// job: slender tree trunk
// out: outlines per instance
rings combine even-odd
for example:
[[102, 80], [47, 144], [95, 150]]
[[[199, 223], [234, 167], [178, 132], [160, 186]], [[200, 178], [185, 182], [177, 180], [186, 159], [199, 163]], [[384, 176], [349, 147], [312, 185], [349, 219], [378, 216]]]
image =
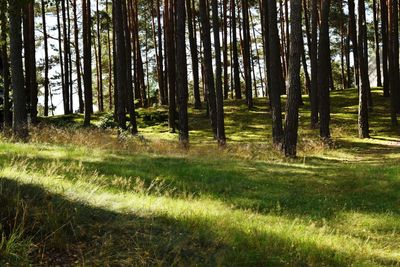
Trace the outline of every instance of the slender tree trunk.
[[169, 97], [169, 124], [170, 132], [175, 132], [176, 128], [175, 122], [176, 106], [176, 75], [175, 64], [176, 60], [175, 55], [174, 32], [175, 25], [174, 20], [173, 0], [165, 0], [166, 16], [166, 27], [167, 35], [166, 33], [167, 43], [167, 55], [168, 65]]
[[194, 107], [197, 109], [201, 109], [202, 104], [201, 103], [199, 83], [199, 68], [198, 57], [197, 44], [195, 41], [195, 34], [197, 34], [194, 30], [193, 23], [194, 25], [193, 16], [193, 10], [191, 6], [191, 2], [190, 0], [186, 0], [187, 17], [189, 34], [189, 38], [191, 57], [192, 66], [193, 84], [194, 103]]
[[126, 45], [123, 22], [123, 15], [122, 0], [114, 0], [113, 10], [115, 8], [114, 24], [114, 28], [116, 40], [116, 60], [115, 64], [116, 66], [116, 78], [117, 91], [118, 111], [117, 109], [118, 117], [118, 124], [121, 129], [126, 130], [126, 119], [125, 106], [126, 100], [125, 98], [127, 89], [126, 88], [127, 84], [126, 53]]
[[365, 20], [365, 4], [364, 0], [358, 0], [358, 50], [359, 54], [358, 57], [360, 62], [359, 63], [360, 71], [359, 69], [360, 76], [359, 101], [358, 120], [359, 138], [369, 138], [368, 108], [368, 89], [369, 85], [368, 76], [368, 64], [367, 59], [365, 53], [366, 47], [364, 47], [365, 43], [364, 40], [366, 37], [367, 30]]
[[399, 44], [398, 37], [399, 39], [398, 26], [398, 0], [388, 0], [389, 16], [388, 20], [389, 36], [389, 62], [390, 84], [391, 106], [391, 122], [394, 127], [398, 124], [397, 118], [399, 95]]
[[44, 116], [47, 117], [49, 113], [49, 66], [48, 45], [47, 27], [46, 18], [46, 8], [44, 0], [41, 0], [42, 21], [43, 30], [44, 48], [44, 100]]
[[387, 0], [381, 0], [381, 22], [382, 44], [382, 54], [383, 82], [383, 93], [385, 97], [389, 97], [390, 93], [390, 79], [388, 69], [388, 64], [389, 50], [388, 52], [389, 41], [388, 30], [389, 32], [388, 25], [388, 13]]
[[[112, 90], [113, 88], [112, 80], [113, 60], [111, 53], [111, 45], [110, 30], [111, 26], [110, 26], [108, 27], [107, 28], [107, 40], [108, 60], [108, 83], [109, 103], [109, 110], [112, 110], [113, 104]], [[109, 14], [109, 4], [108, 0], [106, 0], [106, 4], [105, 2], [106, 8], [106, 13]], [[110, 21], [108, 17], [107, 16], [107, 20], [110, 24]]]
[[329, 32], [329, 20], [330, 4], [330, 0], [322, 0], [321, 5], [321, 14], [320, 37], [318, 49], [318, 77], [319, 99], [320, 123], [320, 134], [321, 138], [325, 141], [329, 141], [330, 137], [330, 130], [329, 126], [330, 122], [330, 107], [329, 74], [329, 67], [326, 63], [330, 61], [329, 45], [330, 47]]
[[[222, 75], [221, 51], [220, 46], [219, 28], [220, 22], [218, 16], [219, 16], [218, 9], [218, 0], [212, 0], [212, 16], [213, 26], [215, 54], [216, 81], [216, 101], [217, 123], [217, 138], [219, 145], [224, 146], [226, 143], [224, 120], [223, 98]], [[250, 89], [251, 92], [251, 86]]]
[[10, 43], [11, 75], [11, 85], [13, 92], [13, 124], [12, 126], [14, 134], [18, 137], [23, 139], [27, 138], [28, 134], [27, 121], [26, 98], [24, 83], [22, 56], [21, 10], [21, 7], [18, 1], [10, 1], [9, 9], [10, 27]]
[[100, 112], [104, 112], [104, 103], [103, 88], [103, 84], [102, 65], [102, 49], [101, 36], [100, 21], [99, 4], [99, 0], [96, 0], [96, 11], [97, 29], [97, 33], [98, 53], [98, 63], [99, 87], [99, 91], [100, 95], [99, 100], [100, 98], [99, 105], [99, 110]]
[[352, 44], [354, 59], [354, 67], [356, 84], [359, 89], [359, 70], [358, 47], [356, 29], [357, 24], [356, 22], [355, 11], [355, 7], [354, 0], [348, 0], [349, 18], [349, 34]]
[[251, 65], [251, 56], [250, 41], [251, 43], [250, 37], [249, 14], [248, 0], [242, 0], [242, 5], [243, 27], [243, 59], [245, 82], [246, 101], [249, 109], [253, 109], [253, 96], [252, 91], [251, 70], [252, 70]]
[[[176, 47], [177, 51], [182, 51], [183, 55], [176, 58], [176, 72], [177, 90], [179, 113], [179, 139], [180, 143], [183, 147], [187, 147], [189, 142], [188, 115], [187, 104], [188, 106], [188, 92], [187, 69], [186, 51], [185, 34], [185, 18], [186, 20], [185, 11], [185, 0], [176, 0], [176, 14], [177, 18], [176, 29], [175, 36], [176, 34]], [[188, 7], [190, 8], [190, 4]]]
[[312, 0], [312, 16], [311, 21], [312, 19], [311, 48], [310, 52], [311, 66], [311, 87], [310, 94], [311, 116], [311, 127], [315, 129], [317, 127], [319, 116], [318, 109], [319, 111], [318, 94], [319, 90], [318, 85], [318, 75], [319, 77], [318, 68], [318, 3], [317, 5], [318, 0]]
[[200, 19], [202, 27], [202, 36], [204, 55], [204, 71], [206, 92], [209, 110], [209, 115], [211, 120], [211, 124], [215, 139], [217, 137], [217, 118], [216, 99], [214, 81], [212, 57], [211, 45], [210, 28], [208, 6], [207, 8], [206, 0], [200, 0], [199, 5]]
[[269, 62], [266, 63], [269, 64], [268, 68], [270, 80], [270, 88], [271, 92], [270, 94], [272, 113], [272, 123], [273, 143], [277, 146], [281, 146], [283, 141], [282, 111], [281, 105], [281, 101], [280, 96], [284, 86], [281, 78], [282, 76], [282, 65], [280, 61], [280, 52], [279, 37], [277, 23], [277, 13], [276, 0], [268, 0], [268, 25], [265, 26], [269, 28], [269, 34], [268, 38], [269, 42]]
[[160, 98], [160, 103], [165, 106], [168, 102], [168, 93], [165, 87], [164, 67], [163, 69], [164, 62], [163, 51], [162, 31], [163, 33], [161, 22], [161, 21], [160, 1], [156, 0], [157, 6], [157, 34], [158, 48], [158, 69], [157, 67], [158, 75], [159, 90]]
[[68, 35], [67, 30], [67, 21], [65, 0], [62, 0], [61, 11], [62, 11], [63, 29], [63, 34], [64, 56], [64, 83], [65, 83], [63, 95], [64, 101], [64, 112], [65, 114], [69, 114], [71, 113], [70, 104], [70, 94], [69, 90], [70, 84], [70, 76], [69, 71], [70, 73], [69, 64], [69, 58], [70, 48]]
[[8, 53], [7, 32], [8, 32], [7, 25], [7, 19], [6, 15], [7, 9], [7, 2], [2, 0], [1, 5], [1, 33], [2, 43], [1, 47], [2, 53], [1, 55], [3, 63], [3, 67], [2, 74], [3, 78], [4, 94], [4, 102], [3, 106], [4, 112], [4, 127], [9, 129], [12, 125], [11, 105], [10, 96], [10, 66]]
[[240, 74], [239, 61], [238, 57], [237, 38], [237, 33], [236, 12], [236, 5], [235, 0], [231, 0], [231, 17], [232, 39], [232, 44], [233, 49], [232, 54], [233, 52], [233, 66], [234, 80], [234, 84], [235, 98], [237, 99], [241, 99], [242, 97], [241, 93]]
[[129, 114], [129, 120], [131, 128], [131, 133], [135, 136], [138, 132], [136, 118], [135, 110], [134, 97], [133, 80], [132, 73], [132, 58], [131, 56], [132, 52], [132, 48], [131, 44], [132, 44], [131, 36], [129, 26], [129, 15], [128, 8], [126, 0], [122, 0], [123, 24], [124, 35], [125, 45], [125, 63], [121, 71], [125, 68], [126, 80], [125, 91], [122, 95], [126, 95], [126, 102], [125, 104]]
[[84, 105], [82, 88], [81, 71], [80, 55], [79, 40], [78, 17], [77, 19], [77, 2], [78, 1], [74, 0], [73, 6], [74, 26], [74, 33], [75, 53], [75, 57], [76, 55], [75, 61], [77, 80], [78, 99], [79, 105], [79, 113], [84, 113]]
[[92, 68], [91, 59], [92, 55], [91, 48], [91, 26], [90, 28], [91, 23], [90, 0], [82, 0], [83, 33], [83, 44], [84, 66], [84, 75], [83, 73], [84, 81], [84, 92], [85, 108], [84, 125], [89, 126], [92, 112], [93, 114], [92, 85]]
[[296, 152], [298, 133], [298, 110], [299, 108], [298, 93], [301, 89], [300, 78], [300, 60], [302, 52], [303, 40], [302, 32], [301, 5], [301, 0], [290, 0], [291, 8], [291, 12], [290, 16], [291, 24], [290, 39], [289, 72], [289, 81], [288, 98], [286, 106], [285, 134], [284, 139], [284, 152], [286, 157], [296, 157]]
[[382, 86], [381, 70], [380, 51], [380, 42], [379, 29], [378, 10], [378, 6], [376, 0], [373, 0], [373, 17], [374, 23], [375, 43], [375, 49], [376, 61], [377, 81], [377, 86], [380, 87]]

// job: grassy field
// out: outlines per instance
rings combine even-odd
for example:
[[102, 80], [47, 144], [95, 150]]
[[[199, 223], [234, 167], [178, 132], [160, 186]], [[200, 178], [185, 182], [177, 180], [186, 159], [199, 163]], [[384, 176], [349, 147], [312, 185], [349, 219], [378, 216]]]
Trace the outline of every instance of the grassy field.
[[202, 111], [190, 110], [191, 146], [188, 151], [179, 148], [176, 135], [168, 132], [164, 109], [138, 110], [140, 137], [125, 135], [117, 137], [115, 129], [100, 129], [109, 123], [107, 115], [96, 115], [93, 128], [86, 129], [79, 126], [82, 118], [78, 116], [43, 119], [42, 124], [32, 131], [30, 144], [12, 142], [4, 136], [0, 146], [0, 265], [21, 266], [30, 264], [108, 266], [145, 265], [207, 266], [212, 265], [237, 266], [400, 266], [400, 131], [390, 127], [389, 100], [382, 97], [379, 91], [374, 91], [375, 110], [371, 113], [371, 139], [357, 139], [357, 94], [354, 89], [332, 93], [332, 126], [333, 146], [327, 149], [319, 139], [318, 131], [310, 129], [307, 103], [301, 110], [299, 157], [293, 160], [287, 160], [274, 150], [270, 142], [271, 137], [269, 109], [265, 99], [255, 100], [256, 108], [250, 112], [240, 101], [228, 101], [225, 108], [228, 143], [226, 149], [219, 149], [212, 137], [208, 120]]

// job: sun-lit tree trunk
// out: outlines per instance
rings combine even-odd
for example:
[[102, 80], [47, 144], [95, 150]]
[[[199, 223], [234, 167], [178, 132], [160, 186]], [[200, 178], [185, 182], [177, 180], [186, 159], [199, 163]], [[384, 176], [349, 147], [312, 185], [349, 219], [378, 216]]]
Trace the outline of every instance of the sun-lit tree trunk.
[[374, 30], [375, 42], [375, 48], [376, 64], [377, 82], [377, 86], [380, 87], [382, 86], [381, 69], [380, 50], [380, 43], [379, 26], [378, 13], [378, 9], [377, 0], [373, 0], [373, 9], [372, 7], [373, 13]]
[[175, 122], [176, 106], [176, 75], [175, 64], [176, 60], [175, 55], [174, 32], [175, 25], [174, 20], [173, 0], [165, 0], [165, 6], [166, 10], [165, 19], [166, 34], [167, 44], [167, 49], [168, 71], [168, 84], [169, 92], [168, 97], [169, 95], [168, 103], [169, 101], [169, 126], [170, 132], [175, 132], [176, 128]]

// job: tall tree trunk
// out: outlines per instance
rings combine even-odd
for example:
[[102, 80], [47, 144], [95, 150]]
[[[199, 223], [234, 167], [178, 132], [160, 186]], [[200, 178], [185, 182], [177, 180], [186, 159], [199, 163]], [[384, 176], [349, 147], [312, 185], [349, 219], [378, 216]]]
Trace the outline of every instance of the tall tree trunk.
[[61, 78], [61, 87], [63, 102], [64, 114], [66, 110], [65, 99], [65, 93], [64, 93], [66, 89], [65, 85], [64, 66], [63, 50], [62, 45], [62, 30], [61, 32], [62, 27], [60, 15], [60, 0], [57, 0], [56, 3], [57, 22], [58, 36], [59, 62]]
[[[215, 57], [216, 81], [216, 87], [215, 85], [216, 93], [216, 102], [217, 124], [217, 138], [219, 145], [223, 146], [226, 142], [224, 120], [223, 96], [222, 77], [222, 71], [221, 54], [220, 41], [219, 32], [220, 34], [219, 28], [220, 22], [218, 16], [219, 16], [218, 9], [218, 0], [212, 0], [212, 19], [213, 23], [214, 43]], [[251, 86], [250, 89], [251, 92]]]
[[37, 123], [37, 114], [38, 92], [38, 87], [36, 77], [35, 37], [35, 33], [34, 16], [35, 18], [33, 2], [30, 2], [25, 5], [24, 24], [24, 42], [25, 56], [26, 86], [27, 97], [30, 117], [32, 123]]
[[311, 87], [310, 94], [311, 116], [311, 127], [316, 128], [318, 123], [319, 117], [319, 111], [318, 94], [319, 90], [318, 85], [318, 75], [319, 77], [318, 68], [318, 4], [318, 0], [312, 0], [312, 15], [311, 22], [312, 20], [311, 46], [310, 54], [311, 64]]
[[360, 83], [359, 94], [359, 101], [358, 120], [359, 138], [369, 138], [368, 108], [368, 92], [369, 86], [368, 75], [368, 63], [365, 52], [366, 50], [364, 39], [366, 38], [367, 30], [365, 20], [365, 4], [364, 0], [358, 0], [358, 50], [359, 68], [360, 78], [359, 85]]
[[300, 78], [300, 60], [302, 52], [302, 48], [303, 44], [301, 11], [302, 9], [301, 4], [301, 0], [290, 0], [291, 8], [290, 16], [291, 24], [290, 39], [289, 72], [289, 81], [288, 98], [286, 106], [285, 134], [284, 139], [284, 152], [286, 157], [295, 157], [296, 155], [297, 140], [298, 134], [298, 110], [299, 108], [298, 93], [301, 89]]
[[229, 89], [229, 78], [228, 67], [229, 63], [228, 58], [228, 14], [227, 16], [228, 8], [228, 0], [223, 0], [223, 52], [223, 77], [224, 81], [223, 83], [224, 99], [228, 99]]
[[102, 49], [101, 36], [100, 21], [99, 4], [99, 0], [96, 0], [96, 10], [97, 30], [97, 34], [98, 54], [98, 66], [99, 86], [98, 84], [100, 96], [99, 99], [99, 110], [100, 112], [104, 112], [104, 105], [103, 88], [103, 84], [102, 65]]
[[199, 9], [200, 19], [202, 27], [202, 35], [204, 59], [203, 60], [204, 71], [206, 92], [208, 104], [209, 111], [209, 115], [211, 120], [211, 124], [215, 139], [217, 136], [217, 120], [216, 99], [214, 82], [213, 65], [212, 60], [211, 41], [210, 32], [209, 11], [207, 5], [206, 0], [200, 0], [199, 5]]
[[383, 82], [383, 93], [385, 97], [389, 97], [390, 93], [390, 79], [388, 70], [389, 50], [388, 52], [389, 41], [388, 30], [389, 32], [388, 25], [388, 13], [387, 0], [381, 0], [381, 22], [382, 44], [382, 54]]
[[391, 122], [393, 126], [398, 124], [397, 118], [397, 114], [399, 105], [398, 103], [399, 99], [399, 45], [398, 20], [398, 0], [388, 0], [389, 16], [388, 22], [389, 34], [389, 62], [390, 84], [391, 106]]
[[175, 100], [176, 98], [176, 80], [175, 59], [176, 61], [175, 54], [174, 33], [174, 29], [175, 25], [174, 20], [173, 0], [165, 0], [165, 8], [167, 8], [166, 15], [166, 27], [167, 35], [166, 33], [167, 43], [167, 55], [168, 65], [169, 97], [169, 127], [171, 132], [175, 132], [175, 128], [176, 128], [175, 124], [176, 104]]
[[237, 99], [241, 99], [242, 97], [241, 92], [240, 75], [240, 71], [238, 55], [237, 40], [237, 33], [236, 12], [236, 5], [235, 0], [231, 0], [231, 17], [232, 39], [232, 44], [233, 49], [232, 54], [233, 52], [233, 64], [234, 84], [235, 98]]
[[270, 89], [271, 91], [270, 96], [272, 112], [272, 129], [273, 143], [277, 146], [281, 146], [283, 140], [282, 115], [281, 99], [280, 97], [284, 87], [281, 77], [282, 77], [282, 65], [280, 59], [280, 52], [279, 37], [277, 23], [277, 9], [276, 0], [268, 0], [268, 22], [266, 26], [269, 30], [269, 34], [268, 38], [269, 42], [269, 52], [268, 50], [269, 57], [268, 68], [270, 80]]
[[197, 34], [194, 30], [193, 23], [194, 25], [193, 17], [193, 13], [194, 11], [191, 6], [191, 2], [190, 0], [186, 0], [187, 17], [189, 34], [189, 38], [191, 57], [192, 66], [193, 84], [194, 103], [194, 107], [197, 109], [201, 109], [202, 104], [201, 103], [199, 83], [199, 68], [198, 57], [197, 44], [195, 41], [195, 35]]
[[242, 5], [243, 27], [243, 61], [245, 81], [246, 102], [249, 109], [253, 109], [253, 96], [252, 92], [251, 67], [251, 50], [250, 37], [249, 14], [248, 0], [242, 0]]
[[330, 61], [330, 57], [329, 24], [330, 0], [322, 0], [321, 5], [321, 14], [320, 37], [318, 49], [318, 78], [319, 100], [320, 122], [320, 134], [321, 138], [325, 141], [329, 141], [330, 137], [330, 110], [329, 69], [329, 65], [326, 63]]
[[91, 48], [91, 26], [90, 28], [91, 23], [90, 0], [82, 0], [83, 33], [83, 44], [84, 66], [84, 72], [83, 76], [84, 80], [84, 90], [85, 112], [84, 125], [89, 126], [92, 112], [93, 114], [92, 85], [92, 68], [91, 59], [92, 55]]
[[78, 1], [74, 0], [73, 6], [74, 26], [74, 33], [75, 53], [75, 57], [76, 55], [75, 61], [77, 80], [78, 99], [79, 105], [79, 113], [84, 113], [84, 105], [82, 88], [81, 71], [80, 55], [79, 40], [78, 17], [77, 19], [77, 2]]
[[131, 133], [134, 135], [138, 133], [136, 118], [135, 110], [134, 95], [133, 83], [132, 70], [132, 48], [131, 44], [132, 44], [131, 36], [129, 26], [129, 17], [128, 6], [126, 0], [122, 0], [123, 24], [124, 35], [125, 45], [125, 62], [124, 66], [121, 70], [125, 67], [126, 81], [125, 89], [124, 93], [126, 97], [126, 102], [125, 104], [129, 114], [129, 121], [131, 125]]
[[[180, 143], [183, 147], [187, 147], [189, 142], [188, 115], [187, 104], [188, 106], [188, 92], [187, 69], [186, 51], [185, 34], [185, 18], [186, 20], [185, 11], [185, 0], [176, 0], [176, 14], [177, 18], [176, 29], [175, 36], [176, 34], [176, 47], [177, 51], [181, 51], [183, 55], [176, 58], [176, 72], [177, 90], [179, 113], [179, 139]], [[190, 8], [190, 4], [188, 7]]]
[[70, 48], [68, 35], [67, 30], [67, 21], [65, 0], [62, 0], [61, 11], [62, 11], [63, 29], [63, 34], [64, 56], [64, 80], [65, 86], [63, 94], [64, 104], [64, 112], [65, 114], [69, 114], [71, 113], [70, 104], [70, 94], [69, 90], [70, 84], [70, 76], [69, 71], [70, 73], [69, 64], [69, 54]]
[[349, 18], [349, 34], [352, 44], [354, 60], [354, 68], [356, 84], [359, 89], [359, 70], [358, 47], [356, 29], [357, 24], [356, 22], [355, 11], [355, 7], [354, 0], [348, 0]]
[[46, 18], [46, 6], [44, 0], [41, 0], [42, 21], [43, 30], [44, 48], [44, 100], [44, 116], [47, 117], [49, 113], [49, 66], [48, 45], [47, 27]]
[[382, 86], [381, 70], [380, 51], [380, 42], [379, 29], [378, 10], [378, 6], [376, 0], [373, 0], [373, 19], [374, 23], [375, 43], [375, 48], [376, 62], [377, 82], [377, 86], [380, 87]]
[[2, 74], [3, 78], [4, 96], [4, 102], [3, 106], [4, 112], [4, 128], [8, 128], [12, 126], [11, 104], [10, 97], [10, 68], [8, 52], [7, 33], [8, 32], [7, 25], [8, 25], [7, 20], [6, 14], [7, 10], [7, 1], [1, 1], [1, 37], [3, 41], [1, 47], [1, 55], [3, 63], [3, 67]]
[[114, 0], [113, 3], [114, 3], [113, 8], [115, 10], [114, 23], [114, 28], [116, 40], [116, 63], [115, 61], [116, 69], [116, 76], [117, 94], [118, 108], [117, 112], [118, 116], [118, 124], [121, 129], [126, 130], [126, 115], [125, 111], [127, 78], [126, 59], [126, 45], [123, 22], [123, 15], [122, 0]]
[[27, 122], [26, 97], [24, 85], [24, 80], [22, 58], [21, 14], [21, 7], [18, 1], [10, 1], [9, 9], [10, 27], [10, 37], [11, 81], [11, 85], [13, 92], [13, 124], [12, 126], [14, 134], [18, 137], [23, 139], [27, 137], [28, 133]]
[[164, 71], [163, 64], [164, 66], [163, 48], [163, 44], [162, 37], [163, 39], [162, 31], [163, 33], [161, 21], [160, 1], [156, 0], [157, 10], [157, 26], [158, 56], [158, 69], [157, 67], [158, 75], [159, 90], [160, 96], [160, 103], [165, 106], [168, 102], [168, 93], [165, 87], [164, 75]]

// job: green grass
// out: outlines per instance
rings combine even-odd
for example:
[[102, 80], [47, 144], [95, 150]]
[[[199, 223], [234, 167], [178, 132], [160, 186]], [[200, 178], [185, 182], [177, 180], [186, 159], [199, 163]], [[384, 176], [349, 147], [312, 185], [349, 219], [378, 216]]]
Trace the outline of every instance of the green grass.
[[230, 101], [225, 103], [228, 143], [226, 150], [220, 150], [212, 139], [209, 123], [202, 111], [190, 110], [191, 146], [189, 151], [181, 150], [176, 141], [178, 135], [169, 133], [165, 122], [157, 120], [167, 111], [161, 109], [148, 111], [138, 110], [141, 138], [125, 136], [118, 139], [114, 130], [97, 130], [95, 126], [101, 124], [102, 114], [95, 117], [93, 129], [80, 128], [81, 116], [75, 116], [44, 119], [45, 127], [34, 130], [30, 144], [12, 143], [4, 138], [0, 146], [0, 246], [0, 264], [25, 265], [29, 263], [56, 265], [166, 265], [291, 266], [400, 266], [400, 143], [398, 130], [390, 127], [388, 100], [381, 97], [378, 91], [374, 91], [375, 108], [371, 116], [372, 139], [357, 139], [357, 96], [354, 90], [336, 92], [332, 93], [332, 130], [335, 148], [324, 148], [317, 136], [317, 131], [309, 129], [308, 104], [301, 110], [299, 156], [296, 160], [287, 160], [273, 150], [270, 141], [270, 126], [269, 111], [265, 99], [257, 100], [255, 109], [248, 112], [242, 102]]

